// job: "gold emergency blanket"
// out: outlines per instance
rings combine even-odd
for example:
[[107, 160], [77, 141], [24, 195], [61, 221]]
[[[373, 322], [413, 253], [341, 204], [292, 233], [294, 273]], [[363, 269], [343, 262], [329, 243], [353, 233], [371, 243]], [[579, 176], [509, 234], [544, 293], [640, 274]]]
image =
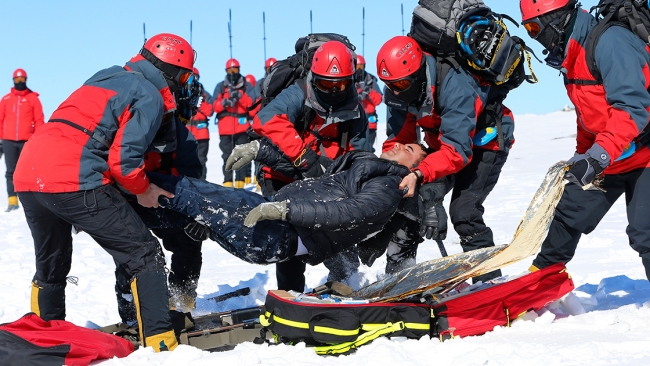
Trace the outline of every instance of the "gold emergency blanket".
[[382, 302], [395, 301], [428, 291], [432, 293], [438, 293], [472, 277], [493, 271], [536, 254], [546, 236], [555, 212], [555, 208], [561, 197], [564, 189], [564, 181], [563, 177], [567, 167], [566, 162], [559, 162], [550, 168], [535, 195], [518, 227], [510, 244], [481, 249], [465, 253], [461, 253], [417, 264], [398, 273], [364, 287], [354, 292], [351, 296]]

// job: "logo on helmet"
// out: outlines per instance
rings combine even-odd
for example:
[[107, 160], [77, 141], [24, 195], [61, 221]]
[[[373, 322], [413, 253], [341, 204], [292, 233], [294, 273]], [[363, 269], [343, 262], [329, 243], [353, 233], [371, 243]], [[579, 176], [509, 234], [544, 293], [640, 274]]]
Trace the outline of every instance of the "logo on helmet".
[[397, 52], [396, 57], [400, 57], [409, 51], [412, 47], [412, 43], [410, 42], [406, 44], [401, 50]]
[[339, 68], [335, 65], [333, 65], [330, 70], [329, 73], [332, 74], [338, 74], [340, 73]]

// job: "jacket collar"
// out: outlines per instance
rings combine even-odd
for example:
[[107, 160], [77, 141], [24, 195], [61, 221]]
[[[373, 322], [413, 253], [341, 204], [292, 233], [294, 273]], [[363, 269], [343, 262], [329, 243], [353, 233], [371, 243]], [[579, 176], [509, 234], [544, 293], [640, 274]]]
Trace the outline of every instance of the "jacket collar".
[[346, 104], [335, 110], [327, 110], [318, 103], [314, 92], [311, 86], [312, 74], [310, 70], [305, 81], [305, 86], [307, 94], [305, 101], [305, 105], [315, 111], [325, 122], [322, 127], [330, 124], [343, 122], [355, 119], [361, 118], [361, 107], [355, 93], [355, 98], [348, 100]]
[[578, 56], [577, 53], [584, 51], [588, 36], [591, 31], [596, 24], [596, 20], [595, 17], [583, 9], [579, 9], [574, 17], [576, 17], [565, 51], [565, 59], [562, 65], [564, 69], [568, 69], [575, 63]]
[[16, 90], [15, 87], [12, 87], [11, 89], [11, 93], [18, 96], [24, 96], [30, 93], [32, 93], [31, 89], [28, 88], [24, 90], [20, 91]]

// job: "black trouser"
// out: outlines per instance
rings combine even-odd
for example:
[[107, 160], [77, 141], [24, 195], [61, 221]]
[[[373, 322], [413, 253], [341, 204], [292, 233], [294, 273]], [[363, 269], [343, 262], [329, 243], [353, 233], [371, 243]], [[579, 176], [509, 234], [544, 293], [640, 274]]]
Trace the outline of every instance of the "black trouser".
[[[474, 149], [471, 162], [456, 174], [449, 211], [451, 221], [460, 238], [460, 243], [464, 252], [494, 246], [493, 234], [491, 229], [486, 226], [483, 218], [484, 210], [483, 203], [496, 184], [508, 156], [508, 152], [479, 149]], [[475, 282], [479, 280], [484, 281], [501, 276], [501, 271], [497, 270], [474, 278]]]
[[[278, 284], [278, 289], [283, 290], [291, 290], [299, 292], [304, 292], [306, 264], [297, 257], [292, 257], [285, 261], [276, 263], [276, 277]], [[323, 263], [330, 271], [328, 276], [328, 280], [342, 281], [348, 278], [352, 273], [356, 272], [360, 264], [356, 247], [352, 247], [327, 259]], [[268, 197], [273, 195], [287, 183], [277, 180], [261, 178], [263, 172], [258, 176], [263, 196]]]
[[[222, 170], [224, 178], [224, 182], [232, 182], [233, 176], [233, 171], [225, 171], [225, 163], [230, 156], [234, 147], [237, 145], [248, 143], [250, 140], [248, 134], [245, 132], [232, 135], [221, 135], [219, 145], [222, 152], [222, 157], [223, 161]], [[245, 178], [251, 176], [251, 165], [246, 165], [245, 167], [237, 171], [235, 177], [236, 181], [245, 181]]]
[[13, 176], [16, 166], [18, 160], [21, 152], [26, 141], [20, 141], [4, 140], [2, 145], [5, 156], [6, 171], [5, 175], [6, 179], [7, 190], [8, 196], [16, 196], [16, 192], [14, 191]]
[[369, 137], [370, 141], [371, 151], [373, 154], [375, 151], [375, 147], [374, 147], [376, 139], [377, 133], [376, 129], [369, 129]]
[[197, 141], [198, 157], [203, 169], [201, 176], [199, 178], [204, 180], [206, 179], [207, 171], [207, 166], [206, 164], [208, 159], [207, 157], [209, 149], [209, 139], [202, 139]]
[[[194, 299], [197, 295], [196, 291], [202, 265], [202, 242], [198, 242], [191, 239], [186, 235], [183, 228], [189, 223], [194, 222], [192, 218], [173, 211], [162, 208], [146, 208], [140, 205], [136, 201], [128, 200], [132, 207], [147, 227], [151, 229], [161, 239], [165, 249], [172, 252], [169, 278], [169, 289], [172, 295], [183, 295]], [[118, 266], [116, 273], [116, 293], [118, 301], [118, 309], [123, 323], [132, 323], [135, 319], [135, 310], [132, 302], [126, 301], [131, 293], [125, 273]]]
[[639, 253], [645, 268], [647, 277], [650, 281], [650, 212], [649, 208], [650, 198], [650, 168], [644, 168], [621, 174], [611, 175], [605, 175], [602, 187], [606, 192], [598, 190], [584, 190], [575, 184], [567, 184], [562, 197], [556, 208], [554, 218], [550, 225], [549, 232], [542, 245], [540, 252], [533, 262], [536, 267], [543, 268], [559, 262], [567, 263], [573, 258], [581, 235], [591, 233], [621, 195], [625, 194], [628, 223], [626, 230], [629, 240], [629, 245]]
[[136, 298], [135, 305], [139, 314], [138, 320], [143, 342], [147, 345], [147, 338], [169, 332], [172, 328], [169, 313], [169, 304], [165, 273], [164, 257], [159, 244], [132, 208], [114, 187], [107, 185], [93, 190], [64, 193], [19, 192], [19, 197], [24, 207], [24, 212], [34, 240], [36, 260], [36, 273], [34, 277], [34, 288], [32, 292], [32, 304], [36, 302], [39, 314], [44, 320], [65, 319], [65, 295], [66, 277], [70, 270], [72, 255], [72, 242], [71, 229], [72, 225], [86, 232], [113, 257]]

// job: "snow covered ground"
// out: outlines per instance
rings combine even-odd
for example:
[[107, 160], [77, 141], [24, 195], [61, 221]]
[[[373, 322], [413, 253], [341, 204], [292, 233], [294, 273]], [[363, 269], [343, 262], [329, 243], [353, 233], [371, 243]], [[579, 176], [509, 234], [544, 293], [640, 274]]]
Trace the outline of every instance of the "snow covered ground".
[[[229, 352], [209, 353], [182, 344], [173, 352], [154, 354], [151, 348], [141, 349], [126, 358], [102, 361], [102, 365], [268, 365], [435, 365], [650, 365], [650, 286], [639, 257], [629, 246], [625, 233], [626, 221], [624, 201], [620, 199], [613, 207], [595, 231], [581, 240], [575, 258], [567, 267], [577, 287], [573, 294], [587, 312], [578, 315], [556, 316], [549, 311], [534, 319], [517, 321], [509, 328], [498, 327], [485, 335], [441, 342], [437, 339], [399, 340], [379, 339], [348, 356], [322, 357], [300, 344], [296, 346], [271, 346], [246, 343]], [[485, 204], [487, 222], [493, 229], [497, 243], [508, 243], [526, 208], [549, 166], [558, 161], [571, 157], [574, 150], [575, 116], [573, 112], [558, 112], [541, 116], [517, 115], [516, 142], [499, 182]], [[204, 242], [204, 263], [198, 290], [199, 294], [195, 315], [264, 303], [265, 292], [276, 287], [274, 267], [250, 265], [228, 254], [215, 243]], [[78, 277], [78, 285], [67, 286], [67, 320], [82, 326], [90, 322], [103, 325], [119, 321], [114, 293], [113, 260], [89, 236], [82, 234], [75, 236], [72, 270], [69, 275]], [[21, 209], [10, 213], [0, 213], [0, 323], [14, 321], [29, 311], [30, 282], [34, 272], [33, 246], [30, 233]], [[208, 181], [221, 182], [221, 163], [217, 137], [214, 133], [209, 159]], [[363, 267], [355, 283], [356, 287], [375, 281], [385, 265], [385, 260], [378, 260], [372, 268]], [[252, 290], [248, 297], [228, 300], [219, 305], [205, 299], [246, 286]], [[325, 266], [307, 267], [307, 287], [313, 287], [322, 283], [328, 274]], [[417, 261], [431, 260], [440, 256], [435, 242], [427, 241], [420, 246]], [[462, 251], [457, 236], [451, 227], [446, 246], [450, 254]], [[505, 268], [504, 274], [516, 274], [528, 269], [532, 258]], [[5, 193], [5, 180], [0, 178], [0, 192]], [[384, 127], [380, 125], [379, 142]]]

